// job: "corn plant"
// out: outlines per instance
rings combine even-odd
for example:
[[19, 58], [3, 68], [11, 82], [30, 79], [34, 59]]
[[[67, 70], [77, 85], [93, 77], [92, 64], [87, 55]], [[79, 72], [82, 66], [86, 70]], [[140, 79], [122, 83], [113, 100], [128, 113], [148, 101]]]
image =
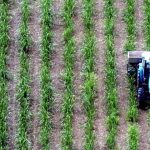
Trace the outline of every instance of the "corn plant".
[[105, 3], [105, 35], [106, 53], [105, 51], [106, 67], [105, 72], [106, 76], [105, 83], [106, 87], [105, 92], [106, 90], [105, 97], [106, 95], [107, 113], [107, 128], [108, 132], [107, 137], [107, 143], [108, 149], [114, 150], [115, 148], [116, 150], [116, 141], [117, 129], [119, 121], [118, 108], [118, 100], [117, 93], [116, 76], [117, 76], [116, 69], [115, 53], [114, 44], [114, 30], [115, 18], [115, 14], [114, 1], [110, 0], [106, 0]]
[[125, 51], [130, 51], [135, 49], [135, 45], [136, 31], [135, 16], [135, 0], [126, 0], [126, 7], [124, 17], [125, 22], [126, 22], [127, 38], [126, 44], [125, 47]]
[[41, 0], [41, 16], [42, 32], [41, 51], [41, 75], [40, 73], [41, 79], [41, 89], [40, 94], [41, 92], [40, 103], [40, 138], [39, 136], [41, 147], [45, 150], [49, 150], [50, 148], [50, 144], [49, 137], [51, 129], [51, 110], [53, 102], [53, 91], [52, 87], [50, 70], [51, 66], [51, 62], [50, 55], [52, 51], [52, 39], [53, 35], [52, 31], [53, 21], [53, 17], [51, 9], [52, 4], [52, 0]]
[[9, 20], [8, 7], [9, 9], [7, 2], [3, 1], [1, 2], [0, 3], [0, 149], [7, 149], [7, 122], [8, 104], [7, 86], [7, 63], [6, 65], [7, 54], [9, 43], [9, 36], [8, 32], [9, 26]]
[[[138, 134], [137, 125], [136, 127], [135, 123], [138, 119], [138, 112], [136, 98], [136, 88], [134, 86], [135, 81], [133, 77], [129, 76], [128, 79], [128, 83], [129, 95], [128, 100], [129, 98], [128, 105], [128, 113], [127, 111], [128, 117], [128, 121], [130, 121], [130, 124], [128, 128], [128, 137], [129, 143], [128, 141], [129, 149], [137, 149], [138, 149]], [[135, 42], [136, 32], [135, 15], [135, 0], [126, 0], [126, 4], [125, 17], [124, 17], [127, 27], [126, 26], [127, 34], [127, 41], [125, 47], [125, 51], [130, 51], [135, 49]], [[136, 136], [137, 139], [136, 140], [134, 136]]]
[[65, 43], [64, 50], [64, 58], [65, 66], [63, 81], [64, 79], [65, 90], [63, 102], [62, 111], [63, 115], [62, 126], [62, 133], [61, 142], [61, 146], [63, 150], [71, 150], [73, 141], [72, 142], [73, 137], [72, 126], [73, 108], [74, 99], [73, 92], [73, 77], [74, 59], [75, 46], [73, 34], [74, 30], [73, 19], [74, 7], [75, 1], [73, 0], [65, 0], [64, 3], [63, 13], [64, 25], [65, 25], [63, 34]]
[[149, 13], [150, 5], [150, 1], [148, 0], [144, 0], [144, 33], [146, 45], [146, 50], [149, 50], [150, 52], [150, 11]]
[[94, 144], [95, 136], [93, 131], [94, 127], [93, 125], [94, 125], [95, 110], [94, 106], [95, 92], [96, 80], [95, 69], [94, 71], [95, 65], [94, 59], [95, 55], [95, 39], [96, 41], [94, 34], [94, 23], [93, 19], [94, 5], [94, 1], [92, 0], [83, 0], [83, 15], [85, 34], [85, 39], [83, 48], [83, 52], [85, 63], [84, 77], [83, 94], [83, 99], [85, 111], [87, 118], [85, 126], [85, 139], [84, 148], [85, 150], [89, 150], [94, 149]]
[[17, 144], [17, 148], [20, 149], [29, 149], [28, 134], [28, 129], [29, 123], [28, 125], [30, 113], [29, 110], [29, 102], [30, 98], [29, 96], [30, 92], [30, 88], [29, 84], [30, 84], [29, 66], [29, 62], [28, 53], [30, 45], [30, 38], [28, 26], [29, 16], [29, 6], [28, 8], [29, 3], [28, 0], [23, 0], [21, 4], [21, 20], [19, 34], [19, 53], [20, 69], [19, 82], [17, 88], [17, 99], [19, 103], [19, 116], [18, 127]]
[[129, 125], [128, 132], [129, 137], [128, 138], [128, 149], [131, 150], [138, 150], [139, 142], [139, 130], [137, 125], [135, 124], [131, 125]]
[[137, 103], [136, 92], [136, 88], [134, 86], [135, 81], [134, 80], [131, 76], [130, 78], [129, 76], [128, 81], [129, 95], [128, 100], [129, 98], [129, 102], [128, 106], [129, 104], [128, 113], [128, 121], [130, 121], [130, 124], [128, 128], [128, 133], [129, 139], [128, 137], [129, 143], [128, 141], [129, 150], [131, 150], [133, 148], [135, 150], [139, 149], [138, 148], [139, 142], [138, 143], [139, 137], [138, 128], [136, 124], [136, 121], [138, 121], [138, 114]]
[[128, 78], [128, 82], [129, 86], [128, 84], [129, 92], [129, 99], [128, 97], [129, 101], [129, 102], [128, 106], [129, 104], [128, 113], [128, 120], [134, 122], [136, 122], [138, 119], [138, 111], [137, 107], [136, 92], [136, 87], [134, 86], [135, 80], [131, 77]]

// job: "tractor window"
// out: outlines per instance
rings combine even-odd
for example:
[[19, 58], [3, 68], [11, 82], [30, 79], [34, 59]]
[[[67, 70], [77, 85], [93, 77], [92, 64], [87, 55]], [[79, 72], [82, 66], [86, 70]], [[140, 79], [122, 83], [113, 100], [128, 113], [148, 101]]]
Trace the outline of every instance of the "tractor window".
[[142, 60], [142, 67], [145, 68], [146, 61], [143, 59]]
[[149, 69], [150, 69], [150, 63], [147, 63], [146, 68]]

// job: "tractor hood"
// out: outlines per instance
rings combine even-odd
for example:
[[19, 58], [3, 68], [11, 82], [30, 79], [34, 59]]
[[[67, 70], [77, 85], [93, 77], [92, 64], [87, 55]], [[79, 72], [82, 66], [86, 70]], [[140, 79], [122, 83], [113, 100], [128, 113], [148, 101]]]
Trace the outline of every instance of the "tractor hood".
[[148, 64], [149, 62], [150, 64], [150, 52], [143, 52], [142, 54], [142, 58], [144, 58]]
[[128, 62], [132, 64], [133, 63], [138, 63], [142, 62], [142, 58], [143, 58], [148, 62], [150, 62], [150, 52], [148, 51], [131, 51], [129, 52], [128, 53]]

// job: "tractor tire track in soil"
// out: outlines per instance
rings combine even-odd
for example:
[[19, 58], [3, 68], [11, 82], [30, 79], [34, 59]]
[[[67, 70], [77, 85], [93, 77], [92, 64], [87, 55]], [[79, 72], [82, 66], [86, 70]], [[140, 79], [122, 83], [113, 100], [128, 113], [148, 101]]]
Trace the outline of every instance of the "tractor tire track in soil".
[[84, 40], [84, 32], [83, 34], [84, 27], [82, 17], [82, 0], [77, 0], [76, 3], [74, 21], [74, 33], [76, 49], [75, 55], [75, 59], [74, 76], [74, 88], [75, 100], [74, 104], [73, 121], [73, 149], [77, 150], [81, 150], [83, 149], [84, 141], [84, 124], [86, 120], [85, 114], [84, 113], [84, 109], [82, 101], [82, 91], [81, 87], [83, 84], [83, 75], [82, 77], [83, 61], [82, 48]]
[[52, 84], [54, 88], [54, 101], [53, 110], [52, 123], [53, 125], [51, 137], [51, 149], [53, 150], [60, 149], [61, 139], [61, 128], [62, 116], [61, 111], [63, 96], [64, 90], [64, 86], [61, 75], [64, 69], [63, 54], [64, 43], [63, 38], [63, 29], [64, 31], [63, 18], [61, 17], [63, 6], [63, 0], [54, 0], [53, 3], [54, 22], [53, 33], [54, 33], [53, 38], [54, 46], [52, 56], [52, 66], [51, 70], [52, 78]]
[[30, 12], [29, 29], [32, 40], [32, 45], [29, 53], [30, 61], [30, 68], [31, 86], [31, 99], [30, 104], [31, 118], [31, 122], [30, 131], [29, 135], [31, 143], [31, 147], [33, 150], [37, 150], [39, 149], [39, 145], [38, 141], [39, 137], [39, 123], [40, 121], [38, 116], [40, 99], [40, 46], [41, 38], [40, 40], [41, 35], [40, 18], [40, 1], [38, 0], [36, 1], [31, 1], [30, 6]]
[[96, 47], [96, 51], [95, 60], [96, 66], [97, 84], [97, 93], [95, 101], [95, 107], [96, 111], [94, 127], [95, 138], [95, 150], [105, 150], [106, 148], [106, 137], [107, 133], [106, 128], [106, 106], [105, 93], [104, 91], [105, 85], [104, 81], [105, 77], [104, 73], [105, 69], [105, 44], [104, 39], [105, 41], [104, 30], [104, 1], [102, 0], [96, 0], [95, 3], [95, 12], [94, 16], [95, 30], [96, 42], [97, 40]]
[[18, 47], [18, 42], [17, 44], [18, 38], [18, 33], [20, 18], [19, 5], [16, 3], [18, 2], [11, 1], [10, 4], [10, 12], [9, 10], [10, 16], [10, 34], [9, 32], [10, 40], [10, 44], [8, 54], [8, 69], [10, 76], [10, 78], [8, 84], [8, 96], [9, 100], [8, 111], [8, 145], [10, 150], [14, 150], [15, 148], [15, 140], [17, 132], [17, 122], [19, 107], [18, 103], [16, 99], [16, 89], [18, 81], [19, 64]]
[[117, 144], [117, 148], [122, 150], [126, 150], [127, 148], [127, 122], [126, 117], [127, 119], [128, 100], [127, 80], [126, 72], [127, 56], [125, 52], [124, 54], [124, 47], [126, 40], [126, 28], [125, 24], [123, 20], [123, 16], [125, 8], [125, 4], [124, 0], [116, 0], [114, 6], [115, 4], [116, 12], [116, 16], [115, 35], [115, 42], [116, 58], [117, 76], [117, 84], [118, 96], [119, 114], [120, 119], [118, 129], [118, 134], [116, 142]]
[[136, 50], [144, 50], [144, 43], [145, 45], [144, 38], [144, 0], [137, 0], [135, 3], [135, 11], [136, 27], [137, 32], [136, 35]]

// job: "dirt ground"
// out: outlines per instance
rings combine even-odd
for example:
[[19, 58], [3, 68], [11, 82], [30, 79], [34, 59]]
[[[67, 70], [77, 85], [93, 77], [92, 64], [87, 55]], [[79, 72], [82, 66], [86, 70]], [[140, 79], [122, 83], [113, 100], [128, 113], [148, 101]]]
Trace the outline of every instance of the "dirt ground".
[[10, 33], [9, 31], [10, 37], [10, 45], [8, 53], [8, 70], [10, 75], [10, 79], [8, 83], [8, 96], [9, 100], [8, 107], [9, 114], [8, 115], [8, 136], [9, 134], [8, 140], [8, 144], [10, 149], [13, 150], [15, 147], [15, 140], [17, 129], [17, 120], [18, 110], [19, 112], [18, 104], [16, 100], [16, 88], [18, 81], [19, 64], [18, 55], [18, 33], [20, 17], [19, 9], [17, 4], [17, 0], [16, 2], [11, 1], [10, 8]]
[[30, 49], [30, 61], [29, 59], [30, 67], [31, 85], [31, 92], [30, 99], [31, 97], [30, 105], [31, 119], [30, 123], [31, 125], [29, 137], [31, 142], [31, 146], [32, 150], [36, 150], [40, 148], [39, 145], [38, 141], [39, 133], [39, 123], [40, 121], [38, 115], [40, 95], [40, 44], [41, 38], [40, 40], [41, 35], [40, 18], [40, 5], [39, 7], [40, 0], [36, 0], [38, 1], [32, 1], [30, 4], [31, 13], [29, 23], [29, 29], [32, 41], [32, 45]]
[[[62, 74], [64, 70], [63, 53], [64, 48], [63, 33], [64, 27], [62, 15], [63, 4], [64, 0], [53, 0], [53, 4], [52, 9], [54, 17], [53, 36], [53, 45], [51, 74], [52, 78], [52, 83], [54, 91], [54, 99], [52, 119], [52, 131], [50, 135], [50, 144], [52, 150], [59, 150], [61, 146], [61, 127], [62, 119], [61, 108], [63, 101], [64, 87], [62, 79]], [[105, 46], [104, 37], [105, 39], [104, 30], [104, 0], [95, 0], [94, 11], [94, 26], [96, 42], [95, 67], [97, 78], [97, 94], [95, 100], [95, 106], [96, 112], [94, 125], [95, 141], [95, 150], [107, 150], [106, 141], [107, 132], [106, 125], [106, 110], [105, 87], [104, 81], [105, 77]], [[31, 97], [30, 109], [32, 116], [30, 123], [29, 134], [29, 141], [32, 149], [37, 150], [41, 149], [39, 142], [39, 119], [40, 83], [40, 47], [41, 35], [40, 12], [40, 0], [30, 0], [30, 9], [31, 13], [29, 23], [29, 28], [32, 39], [32, 44], [29, 55], [30, 59], [31, 92], [30, 99]], [[124, 52], [124, 47], [126, 40], [126, 26], [123, 20], [123, 14], [126, 6], [124, 0], [116, 0], [114, 5], [116, 9], [115, 38], [116, 59], [117, 77], [118, 100], [119, 104], [119, 115], [120, 119], [118, 129], [118, 134], [116, 139], [117, 143], [117, 150], [126, 150], [128, 145], [127, 140], [127, 134], [128, 124], [127, 120], [128, 98], [126, 74], [126, 70], [127, 56]], [[73, 113], [73, 150], [83, 150], [84, 140], [84, 127], [86, 119], [82, 102], [82, 86], [84, 81], [83, 78], [83, 65], [84, 59], [82, 51], [84, 40], [84, 26], [82, 18], [82, 0], [76, 0], [74, 20], [74, 34], [76, 51], [75, 54], [74, 79], [74, 95], [75, 99]], [[15, 150], [15, 140], [17, 133], [17, 126], [19, 107], [16, 98], [16, 88], [18, 81], [19, 71], [18, 48], [18, 34], [20, 19], [21, 16], [19, 7], [20, 3], [19, 0], [10, 1], [10, 45], [8, 55], [8, 69], [10, 73], [10, 79], [8, 83], [9, 106], [8, 111], [9, 111], [8, 118], [8, 132], [9, 138], [8, 140], [9, 150]], [[136, 50], [143, 50], [144, 48], [143, 19], [144, 21], [143, 6], [143, 0], [137, 0], [136, 5], [135, 14], [137, 31], [136, 42]], [[139, 120], [138, 122], [140, 135], [139, 150], [148, 150], [149, 145], [148, 141], [149, 141], [148, 131], [149, 129], [147, 121], [147, 112], [139, 110]]]
[[64, 27], [63, 24], [63, 20], [61, 16], [62, 9], [63, 5], [63, 0], [54, 0], [53, 7], [53, 11], [55, 19], [54, 20], [54, 25], [53, 29], [54, 37], [53, 36], [54, 46], [52, 56], [52, 67], [51, 71], [52, 77], [52, 82], [54, 90], [54, 96], [55, 100], [54, 101], [53, 112], [52, 121], [53, 125], [51, 137], [51, 149], [53, 150], [58, 149], [60, 148], [61, 136], [61, 124], [62, 120], [61, 109], [63, 98], [63, 94], [64, 88], [63, 84], [62, 77], [61, 75], [64, 69], [63, 54], [64, 43], [63, 40], [63, 31]]
[[96, 0], [95, 7], [95, 12], [94, 16], [95, 26], [96, 46], [96, 53], [95, 57], [96, 57], [95, 61], [96, 65], [97, 85], [97, 96], [95, 100], [95, 107], [96, 111], [95, 120], [95, 125], [94, 129], [95, 137], [95, 150], [100, 150], [98, 149], [105, 150], [106, 148], [106, 135], [107, 135], [105, 122], [106, 120], [106, 109], [105, 90], [105, 86], [104, 81], [105, 77], [104, 72], [105, 72], [104, 68], [105, 62], [105, 53], [104, 34], [104, 1], [102, 0]]
[[84, 124], [86, 120], [86, 117], [84, 113], [84, 109], [82, 101], [82, 92], [83, 78], [82, 74], [83, 68], [83, 59], [82, 50], [84, 39], [84, 35], [83, 30], [84, 32], [82, 16], [81, 14], [82, 12], [82, 0], [78, 0], [74, 3], [76, 3], [74, 21], [74, 28], [75, 26], [74, 34], [76, 46], [75, 58], [74, 77], [74, 92], [75, 98], [73, 116], [73, 149], [78, 150], [79, 150], [83, 149], [84, 139]]
[[126, 116], [127, 118], [128, 98], [127, 100], [128, 94], [127, 89], [126, 70], [126, 63], [127, 63], [126, 59], [126, 55], [124, 52], [124, 47], [126, 40], [126, 33], [125, 24], [123, 20], [123, 15], [125, 7], [125, 4], [123, 0], [116, 0], [115, 3], [116, 12], [116, 16], [115, 35], [115, 42], [116, 56], [117, 74], [118, 95], [119, 109], [119, 114], [120, 120], [118, 130], [117, 145], [118, 149], [124, 150], [127, 149], [127, 123]]

